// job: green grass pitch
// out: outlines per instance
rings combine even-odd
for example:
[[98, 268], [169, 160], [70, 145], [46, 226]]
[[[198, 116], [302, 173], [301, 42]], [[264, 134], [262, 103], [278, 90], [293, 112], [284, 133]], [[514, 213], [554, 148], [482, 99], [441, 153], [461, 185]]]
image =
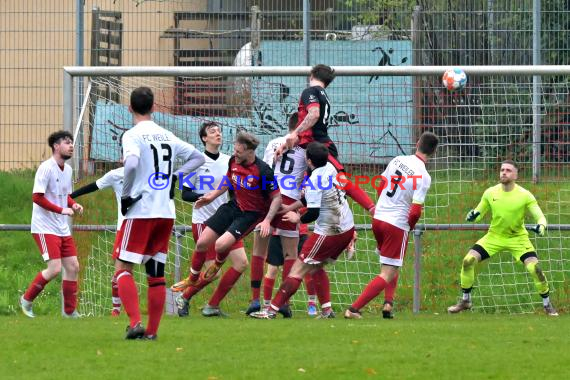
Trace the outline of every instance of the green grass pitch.
[[0, 317], [0, 338], [2, 342], [0, 369], [3, 379], [33, 378], [38, 379], [110, 379], [114, 378], [177, 379], [303, 379], [360, 379], [367, 378], [390, 379], [562, 379], [568, 375], [570, 320], [567, 315], [555, 318], [538, 315], [501, 316], [472, 313], [461, 315], [424, 315], [400, 314], [393, 320], [384, 320], [380, 317], [365, 315], [365, 319], [357, 321], [341, 319], [315, 320], [299, 316], [291, 320], [254, 320], [233, 312], [228, 319], [208, 319], [195, 314], [188, 318], [164, 317], [157, 341], [125, 341], [123, 337], [127, 319], [123, 316], [118, 319], [108, 317], [65, 320], [57, 316], [44, 316], [31, 320], [22, 316]]

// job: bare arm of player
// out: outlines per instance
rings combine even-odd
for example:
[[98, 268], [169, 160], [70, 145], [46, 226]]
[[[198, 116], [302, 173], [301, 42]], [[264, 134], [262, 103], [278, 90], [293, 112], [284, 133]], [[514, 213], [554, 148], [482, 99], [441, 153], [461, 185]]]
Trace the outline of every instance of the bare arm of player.
[[320, 106], [313, 106], [308, 109], [308, 112], [302, 123], [292, 132], [286, 136], [286, 146], [289, 148], [293, 148], [298, 142], [298, 136], [299, 134], [308, 130], [314, 126], [319, 119], [320, 115]]
[[271, 203], [268, 211], [263, 221], [259, 223], [256, 227], [260, 229], [260, 236], [264, 238], [270, 235], [271, 231], [271, 222], [279, 210], [282, 202], [281, 198], [281, 194], [277, 191], [273, 194]]
[[200, 198], [195, 202], [194, 207], [196, 209], [198, 209], [210, 203], [218, 197], [227, 191], [230, 188], [227, 186], [220, 186], [219, 188], [212, 191], [208, 193]]
[[280, 210], [279, 209], [279, 214], [284, 214], [289, 212], [290, 211], [294, 211], [300, 209], [302, 206], [303, 208], [303, 203], [301, 201], [297, 201], [289, 205], [283, 205], [282, 203]]

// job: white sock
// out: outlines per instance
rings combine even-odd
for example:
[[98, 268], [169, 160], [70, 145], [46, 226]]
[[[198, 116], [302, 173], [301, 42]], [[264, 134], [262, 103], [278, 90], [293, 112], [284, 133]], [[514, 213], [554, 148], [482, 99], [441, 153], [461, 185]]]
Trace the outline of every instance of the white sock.
[[467, 301], [470, 302], [471, 300], [471, 294], [469, 293], [463, 293], [462, 298], [463, 301]]
[[543, 306], [545, 307], [549, 305], [550, 304], [550, 300], [548, 296], [544, 298], [543, 299]]

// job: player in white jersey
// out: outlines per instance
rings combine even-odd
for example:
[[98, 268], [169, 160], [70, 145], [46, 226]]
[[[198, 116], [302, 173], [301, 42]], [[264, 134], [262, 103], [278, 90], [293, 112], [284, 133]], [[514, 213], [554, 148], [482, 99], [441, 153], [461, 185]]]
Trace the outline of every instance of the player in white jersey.
[[362, 319], [360, 310], [373, 299], [380, 294], [395, 277], [403, 263], [408, 241], [408, 231], [414, 228], [421, 215], [423, 204], [431, 183], [431, 178], [428, 173], [425, 166], [427, 159], [435, 153], [438, 143], [437, 136], [429, 132], [425, 132], [420, 136], [415, 155], [405, 156], [399, 156], [390, 161], [386, 169], [382, 174], [382, 181], [379, 200], [378, 200], [372, 226], [373, 232], [377, 241], [377, 247], [382, 265], [380, 274], [370, 282], [359, 297], [345, 313], [345, 318]]
[[[203, 196], [218, 187], [227, 173], [230, 157], [219, 150], [222, 144], [222, 130], [216, 122], [204, 122], [199, 131], [199, 135], [205, 147], [205, 162], [192, 176], [190, 180], [192, 187], [183, 186], [182, 199], [188, 202], [195, 202]], [[198, 277], [203, 266], [209, 267], [214, 261], [216, 257], [215, 247], [213, 243], [206, 252], [197, 251], [192, 255], [189, 277], [175, 284], [171, 288], [174, 292], [183, 291], [176, 298], [179, 317], [189, 316], [189, 303], [192, 297], [213, 281], [216, 277], [208, 281], [199, 280], [195, 281], [190, 280], [193, 274]], [[232, 264], [231, 268], [224, 273], [218, 286], [207, 304], [202, 310], [203, 316], [223, 316], [219, 304], [247, 268], [248, 262], [242, 240], [237, 240], [230, 249], [229, 258]], [[198, 209], [194, 208], [192, 212], [192, 231], [195, 244], [206, 227], [205, 222], [214, 215], [218, 208], [229, 201], [228, 193], [224, 193], [208, 204]]]
[[[205, 160], [203, 154], [187, 143], [179, 139], [172, 133], [162, 128], [152, 121], [151, 116], [154, 106], [154, 95], [148, 87], [140, 87], [131, 92], [129, 109], [133, 115], [135, 126], [124, 133], [122, 141], [124, 164], [124, 178], [121, 202], [121, 210], [125, 219], [117, 235], [113, 251], [119, 295], [130, 320], [126, 335], [126, 339], [155, 339], [164, 307], [166, 295], [164, 269], [175, 216], [174, 202], [172, 202], [175, 173], [189, 174], [203, 164]], [[136, 285], [132, 275], [133, 265], [145, 263], [148, 283], [148, 324], [146, 330], [142, 326]], [[173, 164], [177, 159], [184, 162], [182, 167], [174, 172]]]
[[[123, 186], [124, 168], [120, 167], [109, 171], [96, 181], [76, 190], [71, 194], [71, 198], [74, 199], [80, 196], [88, 194], [96, 191], [105, 189], [110, 187], [114, 191], [117, 203], [117, 225], [116, 230], [119, 231], [123, 221], [124, 217], [121, 212], [121, 199]], [[121, 303], [118, 293], [118, 288], [115, 276], [113, 275], [111, 283], [112, 285], [112, 305], [111, 316], [115, 317], [120, 315]]]
[[[290, 211], [282, 219], [294, 223], [309, 223], [315, 221], [314, 232], [305, 243], [290, 273], [271, 302], [269, 309], [250, 314], [252, 317], [262, 319], [273, 319], [278, 311], [298, 289], [303, 278], [308, 273], [317, 273], [321, 271], [326, 263], [334, 263], [339, 256], [349, 246], [354, 234], [354, 220], [344, 192], [340, 187], [338, 180], [338, 172], [328, 160], [329, 150], [323, 143], [312, 142], [307, 146], [306, 157], [308, 165], [313, 171], [309, 179], [305, 184], [305, 195], [307, 211], [301, 218], [297, 212]], [[329, 299], [328, 306], [326, 302], [322, 305], [321, 318], [334, 318]]]
[[52, 150], [52, 157], [41, 164], [36, 172], [33, 190], [33, 207], [31, 225], [31, 232], [40, 250], [42, 257], [47, 263], [47, 268], [38, 273], [19, 302], [24, 314], [31, 318], [35, 317], [32, 308], [32, 303], [48, 283], [58, 275], [63, 267], [62, 291], [64, 303], [63, 317], [79, 318], [77, 310], [77, 283], [79, 268], [76, 249], [71, 233], [67, 217], [83, 213], [83, 207], [72, 200], [70, 196], [72, 188], [72, 168], [64, 162], [73, 156], [73, 137], [68, 131], [59, 131], [49, 135], [48, 144]]
[[[275, 160], [274, 153], [285, 141], [285, 137], [279, 137], [270, 141], [266, 147], [263, 161], [273, 168], [274, 177], [279, 185], [283, 207], [287, 208], [301, 199], [301, 186], [307, 167], [305, 156], [305, 149], [298, 146], [286, 151]], [[260, 310], [260, 291], [264, 267], [271, 237], [261, 238], [259, 232], [255, 231], [251, 265], [251, 281], [252, 299], [246, 313], [247, 315]], [[273, 220], [271, 224], [276, 234], [280, 237], [283, 254], [285, 258], [283, 266], [283, 278], [286, 278], [297, 256], [297, 248], [299, 240], [299, 231], [298, 224], [287, 222], [282, 220], [283, 213], [279, 213]], [[298, 113], [294, 112], [290, 117], [288, 123], [289, 131], [294, 130], [298, 120]], [[286, 304], [280, 311], [286, 317], [291, 317], [290, 307]]]

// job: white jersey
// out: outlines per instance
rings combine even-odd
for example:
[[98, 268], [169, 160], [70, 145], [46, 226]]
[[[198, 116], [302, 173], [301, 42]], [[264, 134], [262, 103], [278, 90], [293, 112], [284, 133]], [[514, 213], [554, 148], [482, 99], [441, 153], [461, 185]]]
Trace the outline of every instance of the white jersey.
[[[194, 192], [198, 194], [206, 194], [218, 188], [223, 179], [227, 174], [230, 156], [220, 153], [219, 157], [215, 160], [204, 154], [205, 158], [205, 162], [201, 167], [196, 170], [196, 174], [192, 176], [189, 181], [193, 184], [195, 188]], [[225, 192], [210, 203], [198, 209], [193, 208], [192, 217], [192, 223], [198, 224], [203, 223], [212, 216], [213, 216], [219, 207], [228, 202], [229, 198], [228, 192]]]
[[175, 219], [175, 207], [170, 198], [171, 177], [178, 174], [174, 172], [174, 163], [178, 158], [185, 162], [195, 150], [194, 146], [183, 141], [177, 137], [173, 133], [162, 128], [152, 121], [143, 121], [124, 133], [122, 142], [123, 146], [123, 155], [125, 159], [132, 155], [137, 156], [139, 160], [131, 193], [131, 197], [135, 198], [142, 194], [142, 199], [133, 204], [124, 218], [129, 219], [139, 219], [162, 218]]
[[329, 161], [325, 166], [317, 168], [313, 171], [309, 179], [305, 184], [305, 196], [307, 203], [307, 208], [320, 208], [319, 216], [315, 223], [315, 232], [322, 235], [336, 235], [347, 231], [354, 227], [353, 215], [347, 202], [344, 190], [339, 189], [340, 185], [337, 179], [338, 172]]
[[399, 156], [392, 159], [382, 174], [383, 178], [387, 181], [387, 185], [382, 191], [377, 203], [374, 218], [388, 223], [407, 231], [409, 230], [408, 217], [410, 208], [412, 203], [423, 204], [428, 190], [431, 184], [431, 178], [426, 169], [425, 164], [420, 158], [414, 155]]
[[[36, 173], [34, 182], [33, 193], [43, 193], [45, 198], [55, 205], [64, 208], [68, 208], [68, 197], [72, 191], [72, 168], [65, 163], [63, 171], [59, 166], [53, 157], [41, 163]], [[52, 234], [58, 236], [70, 236], [69, 217], [65, 215], [56, 213], [49, 211], [34, 203], [33, 206], [31, 224], [31, 233]]]
[[266, 148], [263, 159], [265, 163], [274, 168], [274, 176], [278, 182], [281, 194], [296, 200], [301, 200], [301, 186], [307, 166], [305, 154], [305, 149], [298, 146], [284, 152], [282, 156], [274, 163], [275, 150], [285, 143], [286, 137], [280, 137], [270, 141]]
[[108, 172], [102, 177], [97, 180], [96, 184], [99, 189], [103, 189], [111, 187], [115, 193], [117, 204], [118, 211], [117, 220], [117, 230], [119, 230], [123, 222], [124, 218], [121, 212], [121, 201], [123, 185], [124, 175], [124, 167], [119, 168], [115, 169]]

